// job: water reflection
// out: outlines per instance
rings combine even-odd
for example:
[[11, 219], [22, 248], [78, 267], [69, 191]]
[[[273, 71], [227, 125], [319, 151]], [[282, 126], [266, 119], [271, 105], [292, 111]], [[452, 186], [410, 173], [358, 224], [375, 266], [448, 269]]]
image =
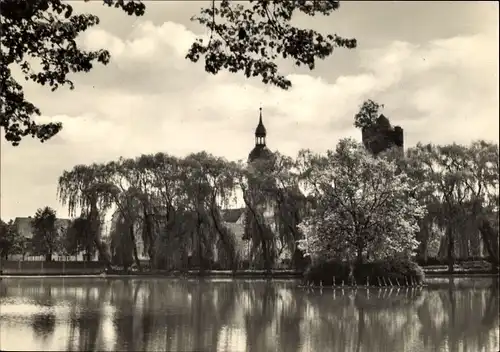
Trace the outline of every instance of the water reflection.
[[45, 278], [41, 279], [4, 279], [0, 284], [0, 347], [4, 350], [119, 351], [245, 351], [254, 352], [277, 351], [297, 352], [308, 351], [430, 351], [489, 352], [499, 350], [498, 318], [499, 302], [498, 282], [491, 279], [459, 280], [435, 280], [425, 289], [411, 289], [305, 290], [297, 287], [297, 283], [292, 281], [200, 280], [174, 279], [74, 279]]

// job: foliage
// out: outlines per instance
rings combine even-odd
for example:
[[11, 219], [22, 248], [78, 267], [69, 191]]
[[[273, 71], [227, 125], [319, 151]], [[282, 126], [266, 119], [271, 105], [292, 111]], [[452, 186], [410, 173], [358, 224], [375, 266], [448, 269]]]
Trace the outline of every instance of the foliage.
[[309, 174], [316, 173], [318, 178], [315, 188], [318, 205], [313, 214], [305, 218], [302, 227], [306, 237], [299, 241], [301, 247], [310, 255], [322, 257], [340, 257], [344, 259], [361, 261], [365, 258], [386, 258], [402, 252], [408, 255], [418, 246], [415, 235], [418, 230], [418, 219], [424, 215], [423, 208], [413, 199], [407, 197], [410, 187], [407, 174], [398, 171], [395, 163], [382, 158], [374, 158], [360, 144], [348, 139], [339, 142], [335, 152], [331, 151], [310, 166]]
[[23, 254], [25, 250], [26, 240], [19, 234], [13, 221], [11, 220], [7, 223], [0, 220], [0, 256], [5, 258], [9, 255], [14, 254]]
[[92, 257], [96, 247], [93, 240], [91, 232], [91, 224], [88, 218], [84, 216], [80, 216], [72, 220], [71, 223], [65, 232], [62, 240], [63, 246], [63, 250], [66, 254], [71, 255], [75, 255], [81, 252], [85, 252], [88, 261]]
[[425, 276], [423, 270], [415, 263], [407, 259], [403, 259], [395, 257], [388, 260], [365, 263], [356, 267], [353, 273], [357, 283], [364, 284], [368, 282], [372, 285], [378, 285], [378, 278], [392, 282], [395, 286], [398, 282], [401, 285], [413, 282], [420, 284], [424, 283]]
[[99, 257], [106, 261], [108, 266], [111, 264], [108, 256], [104, 248], [100, 239], [101, 233], [101, 221], [104, 214], [113, 204], [113, 200], [115, 197], [115, 188], [108, 182], [112, 174], [112, 169], [103, 164], [93, 164], [88, 166], [84, 165], [77, 165], [70, 171], [64, 171], [58, 181], [58, 194], [60, 201], [68, 206], [70, 216], [75, 214], [79, 210], [88, 221], [90, 226], [90, 236], [99, 253]]
[[364, 129], [372, 127], [377, 121], [380, 116], [380, 111], [384, 106], [383, 104], [379, 104], [374, 101], [369, 99], [369, 100], [364, 101], [359, 110], [354, 117], [354, 126], [357, 128]]
[[32, 221], [33, 235], [32, 239], [33, 253], [46, 256], [46, 261], [52, 261], [52, 255], [60, 248], [61, 242], [61, 229], [57, 228], [56, 222], [57, 218], [55, 210], [49, 207], [39, 208], [36, 213]]
[[[239, 193], [243, 194], [244, 201], [253, 212], [255, 227], [248, 231], [252, 250], [253, 264], [271, 267], [279, 254], [285, 252], [294, 253], [294, 260], [298, 263], [301, 259], [295, 241], [301, 237], [297, 227], [301, 215], [303, 200], [290, 171], [293, 167], [293, 159], [277, 154], [271, 163], [257, 167], [231, 162], [206, 153], [191, 154], [184, 158], [178, 158], [161, 153], [152, 155], [143, 155], [134, 159], [120, 159], [106, 164], [80, 165], [69, 171], [65, 171], [59, 180], [59, 194], [62, 201], [68, 205], [73, 215], [78, 209], [88, 216], [91, 224], [94, 219], [101, 219], [109, 210], [114, 212], [114, 224], [121, 224], [113, 228], [113, 258], [121, 262], [119, 251], [123, 251], [127, 263], [129, 250], [140, 269], [139, 255], [148, 254], [152, 267], [168, 267], [183, 268], [187, 266], [202, 267], [209, 264], [233, 269], [239, 266], [242, 253], [238, 250], [236, 237], [223, 220], [223, 209], [229, 207]], [[265, 218], [261, 202], [266, 198], [275, 216]], [[139, 253], [138, 242], [140, 238], [144, 246], [144, 253]], [[277, 225], [272, 228], [270, 220], [275, 220]]]
[[130, 236], [122, 236], [119, 234], [128, 233], [128, 226], [123, 217], [119, 216], [112, 229], [110, 235], [111, 239], [111, 243], [110, 247], [111, 251], [111, 258], [114, 265], [117, 265], [122, 267], [126, 270], [131, 266], [134, 260], [133, 255], [132, 242]]
[[280, 1], [254, 0], [245, 5], [234, 1], [224, 0], [219, 2], [213, 0], [210, 8], [203, 8], [200, 14], [191, 18], [211, 31], [209, 40], [198, 39], [190, 48], [187, 58], [194, 62], [198, 61], [201, 56], [205, 56], [205, 70], [210, 73], [215, 74], [224, 69], [234, 73], [241, 72], [247, 77], [253, 77], [260, 76], [264, 84], [269, 83], [287, 90], [292, 84], [278, 69], [277, 60], [290, 58], [298, 66], [304, 65], [313, 70], [317, 60], [330, 56], [336, 48], [345, 48], [352, 49], [356, 47], [356, 40], [344, 38], [334, 34], [323, 34], [311, 29], [304, 29], [294, 26], [291, 18], [299, 13], [309, 16], [322, 15], [328, 16], [339, 8], [339, 1]]
[[[143, 155], [136, 158], [122, 158], [105, 164], [77, 165], [59, 178], [59, 195], [73, 215], [79, 210], [88, 221], [93, 244], [99, 251], [101, 257], [106, 254], [101, 242], [101, 220], [110, 211], [114, 212], [112, 251], [114, 260], [129, 266], [131, 259], [140, 270], [139, 255], [148, 255], [151, 268], [177, 269], [219, 267], [226, 269], [235, 269], [243, 265], [259, 268], [270, 269], [277, 266], [283, 257], [296, 269], [304, 265], [303, 251], [313, 263], [319, 257], [325, 260], [330, 258], [361, 262], [386, 261], [396, 255], [408, 258], [417, 252], [419, 262], [424, 262], [431, 243], [439, 245], [439, 259], [448, 252], [451, 227], [459, 257], [496, 257], [495, 246], [498, 242], [498, 223], [494, 221], [498, 207], [498, 146], [487, 142], [475, 142], [468, 146], [417, 146], [408, 150], [405, 155], [392, 149], [373, 157], [362, 145], [351, 140], [341, 140], [335, 149], [321, 155], [302, 149], [294, 159], [275, 152], [248, 164], [228, 161], [204, 152], [192, 154], [182, 158], [162, 153]], [[224, 222], [225, 209], [233, 207], [236, 201], [244, 205], [244, 235], [238, 238], [232, 224]], [[248, 258], [246, 248], [251, 249]]]
[[304, 273], [304, 280], [308, 283], [312, 283], [318, 285], [322, 284], [331, 286], [335, 279], [335, 284], [339, 285], [343, 282], [347, 284], [347, 280], [349, 276], [350, 268], [348, 263], [337, 260], [331, 260], [320, 259], [309, 266], [308, 266]]
[[423, 284], [425, 276], [423, 270], [415, 263], [406, 259], [396, 258], [392, 258], [387, 260], [358, 264], [354, 266], [351, 277], [350, 263], [337, 260], [320, 260], [307, 268], [304, 274], [304, 280], [308, 283], [312, 283], [316, 285], [332, 285], [334, 279], [337, 286], [343, 283], [346, 285], [358, 284], [356, 285], [365, 285], [368, 283], [370, 286], [389, 285], [391, 281], [394, 285], [407, 285], [413, 283]]
[[[14, 145], [18, 145], [23, 137], [30, 135], [43, 142], [58, 133], [63, 126], [59, 123], [38, 124], [32, 120], [32, 115], [40, 115], [39, 109], [25, 98], [22, 85], [14, 78], [11, 68], [15, 65], [19, 67], [25, 79], [50, 87], [52, 91], [67, 84], [72, 90], [74, 86], [69, 76], [70, 73], [87, 72], [91, 70], [95, 62], [107, 64], [110, 58], [109, 51], [103, 50], [86, 52], [78, 47], [76, 39], [79, 34], [99, 23], [99, 18], [89, 14], [74, 14], [70, 4], [61, 0], [41, 0], [33, 1], [11, 0], [2, 0], [0, 13], [1, 33], [1, 46], [0, 75], [1, 84], [0, 95], [0, 124], [5, 130], [5, 139]], [[144, 11], [144, 4], [124, 1], [103, 0], [110, 5], [115, 4], [130, 14], [142, 15]]]
[[[491, 220], [498, 208], [498, 145], [481, 141], [477, 141], [468, 146], [454, 144], [438, 146], [430, 144], [426, 145], [420, 144], [408, 150], [407, 157], [402, 165], [410, 175], [413, 181], [415, 192], [414, 196], [421, 204], [426, 206], [430, 217], [428, 221], [433, 222], [447, 234], [442, 239], [440, 255], [446, 255], [451, 271], [457, 252], [457, 244], [461, 248], [475, 242], [479, 245], [479, 229], [494, 223]], [[498, 231], [482, 231], [483, 241], [490, 257], [498, 259]], [[427, 241], [428, 233], [422, 240]]]
[[[5, 139], [17, 146], [23, 137], [31, 135], [43, 142], [55, 135], [63, 128], [60, 122], [41, 124], [34, 121], [32, 116], [41, 115], [40, 110], [31, 102], [26, 99], [21, 83], [16, 80], [12, 72], [12, 67], [17, 65], [26, 80], [50, 87], [54, 91], [65, 85], [74, 88], [70, 75], [79, 72], [89, 72], [96, 63], [107, 64], [111, 60], [108, 50], [84, 51], [78, 45], [76, 39], [80, 34], [99, 23], [99, 18], [91, 14], [75, 14], [70, 3], [60, 0], [40, 0], [34, 1], [12, 0], [1, 0], [0, 24], [1, 28], [1, 43], [0, 78], [1, 82], [0, 97], [0, 125], [5, 129]], [[270, 83], [285, 89], [291, 86], [291, 82], [278, 70], [278, 59], [290, 57], [296, 65], [306, 65], [312, 70], [317, 60], [326, 58], [337, 48], [342, 47], [351, 49], [356, 47], [356, 40], [343, 38], [335, 34], [323, 34], [311, 29], [304, 29], [293, 26], [291, 21], [293, 14], [300, 13], [310, 16], [329, 15], [339, 8], [339, 1], [326, 1], [272, 2], [260, 0], [250, 2], [250, 7], [228, 0], [218, 2], [213, 0], [211, 8], [204, 8], [191, 19], [207, 27], [212, 33], [207, 43], [200, 39], [194, 42], [186, 57], [195, 63], [204, 55], [206, 71], [215, 74], [222, 70], [233, 72], [243, 72], [247, 77], [260, 76], [264, 83]], [[145, 4], [139, 0], [102, 0], [105, 5], [120, 8], [129, 15], [142, 16], [145, 11]]]

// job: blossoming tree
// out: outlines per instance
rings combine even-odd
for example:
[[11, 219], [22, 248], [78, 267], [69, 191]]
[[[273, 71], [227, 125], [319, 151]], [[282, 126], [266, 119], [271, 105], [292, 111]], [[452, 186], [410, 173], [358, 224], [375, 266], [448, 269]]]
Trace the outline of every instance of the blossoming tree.
[[339, 142], [335, 151], [328, 151], [325, 156], [318, 155], [306, 158], [308, 164], [303, 174], [306, 187], [317, 196], [317, 204], [314, 210], [300, 225], [304, 238], [299, 241], [299, 247], [313, 258], [337, 258], [361, 263], [365, 260], [380, 259], [402, 254], [407, 256], [419, 245], [415, 238], [418, 229], [418, 221], [424, 214], [424, 209], [409, 195], [412, 191], [406, 174], [399, 169], [394, 161], [383, 157], [374, 157], [367, 152], [363, 145], [351, 139], [344, 139]]

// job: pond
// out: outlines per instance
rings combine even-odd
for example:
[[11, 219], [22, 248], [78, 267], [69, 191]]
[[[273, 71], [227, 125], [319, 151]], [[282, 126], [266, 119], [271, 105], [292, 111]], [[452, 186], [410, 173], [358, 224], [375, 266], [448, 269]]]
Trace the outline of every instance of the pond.
[[5, 351], [19, 350], [58, 351], [275, 351], [291, 352], [300, 351], [383, 351], [414, 352], [451, 351], [490, 352], [499, 350], [499, 299], [498, 282], [495, 278], [459, 279], [431, 279], [426, 288], [376, 289], [301, 289], [294, 280], [185, 279], [27, 278], [4, 278], [0, 283], [0, 350]]

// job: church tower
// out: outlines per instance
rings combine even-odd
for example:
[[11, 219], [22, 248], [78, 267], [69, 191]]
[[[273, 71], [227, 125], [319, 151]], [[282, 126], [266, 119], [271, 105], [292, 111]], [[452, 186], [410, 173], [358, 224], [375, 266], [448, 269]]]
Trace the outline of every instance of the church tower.
[[[266, 140], [267, 132], [263, 122], [262, 109], [261, 107], [259, 110], [259, 119], [258, 124], [255, 130], [255, 145], [248, 157], [248, 163], [251, 168], [264, 166], [257, 161], [270, 160], [273, 155], [266, 145]], [[250, 197], [250, 201], [258, 212], [262, 212], [262, 215], [269, 214], [272, 208], [272, 204], [267, 199], [263, 198], [262, 192], [260, 192], [260, 184], [254, 180], [248, 180], [249, 184]], [[256, 220], [254, 218], [254, 213], [247, 208], [245, 214], [245, 226], [243, 239], [246, 240], [252, 238], [251, 234], [260, 231], [262, 231], [261, 226], [257, 226]]]
[[248, 160], [250, 163], [258, 159], [263, 158], [268, 158], [272, 155], [271, 151], [267, 148], [266, 143], [266, 138], [267, 132], [265, 127], [263, 123], [262, 112], [262, 107], [259, 110], [259, 121], [255, 131], [255, 146], [249, 155]]

